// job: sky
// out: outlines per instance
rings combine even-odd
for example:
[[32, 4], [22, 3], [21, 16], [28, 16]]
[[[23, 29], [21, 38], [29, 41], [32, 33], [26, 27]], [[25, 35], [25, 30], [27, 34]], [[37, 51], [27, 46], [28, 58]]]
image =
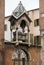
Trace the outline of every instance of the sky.
[[39, 0], [5, 0], [5, 16], [7, 16], [11, 15], [14, 10], [18, 5], [20, 1], [21, 1], [23, 5], [27, 11], [30, 10], [34, 9], [39, 8]]

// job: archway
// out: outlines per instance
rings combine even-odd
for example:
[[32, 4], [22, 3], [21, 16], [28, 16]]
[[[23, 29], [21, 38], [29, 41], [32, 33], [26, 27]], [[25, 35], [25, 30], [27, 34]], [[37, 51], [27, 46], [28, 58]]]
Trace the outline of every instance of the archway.
[[14, 54], [13, 52], [12, 58], [14, 62], [14, 65], [26, 65], [28, 61], [28, 57], [29, 57], [27, 53], [25, 53], [27, 52], [22, 49], [18, 49]]
[[[24, 30], [23, 31], [27, 31], [27, 33], [29, 28], [27, 22], [24, 20], [23, 19], [20, 23], [20, 27]], [[26, 29], [27, 30], [25, 30], [25, 29]]]

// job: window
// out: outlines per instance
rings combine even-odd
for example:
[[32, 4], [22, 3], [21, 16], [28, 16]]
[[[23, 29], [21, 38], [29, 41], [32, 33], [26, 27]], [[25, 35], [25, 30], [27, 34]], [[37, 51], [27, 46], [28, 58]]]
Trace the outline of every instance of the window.
[[30, 43], [33, 44], [33, 34], [30, 34]]
[[24, 29], [26, 25], [26, 21], [24, 20], [22, 20], [20, 26], [20, 27]]
[[39, 24], [39, 19], [35, 19], [37, 20], [34, 20], [34, 26], [38, 26]]
[[41, 37], [39, 36], [35, 36], [34, 39], [34, 45], [40, 45], [41, 43]]
[[4, 30], [7, 31], [7, 24], [4, 25]]

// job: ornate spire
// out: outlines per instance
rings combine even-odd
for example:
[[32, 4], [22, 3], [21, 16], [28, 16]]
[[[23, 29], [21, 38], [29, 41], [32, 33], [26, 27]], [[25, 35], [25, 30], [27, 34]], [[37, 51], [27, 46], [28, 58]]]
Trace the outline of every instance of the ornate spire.
[[22, 14], [26, 11], [24, 7], [21, 2], [20, 0], [20, 2], [16, 8], [13, 12], [13, 14], [17, 19], [20, 15], [21, 17], [21, 13]]
[[21, 0], [19, 4], [20, 5], [22, 5]]

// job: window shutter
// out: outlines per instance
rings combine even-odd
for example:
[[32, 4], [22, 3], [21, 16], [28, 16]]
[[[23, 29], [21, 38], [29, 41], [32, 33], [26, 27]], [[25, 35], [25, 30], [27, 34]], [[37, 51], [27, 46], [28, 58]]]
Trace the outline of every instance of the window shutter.
[[39, 24], [39, 19], [35, 19], [37, 20], [34, 20], [34, 26], [38, 26]]
[[30, 42], [33, 46], [33, 34], [30, 34]]
[[38, 45], [41, 45], [41, 37], [39, 35], [38, 39], [37, 43], [38, 41]]
[[37, 37], [35, 35], [34, 40], [34, 45], [37, 45]]
[[34, 22], [34, 26], [37, 26], [37, 23], [35, 19]]
[[39, 36], [35, 36], [34, 39], [34, 45], [38, 45], [36, 46], [41, 45], [41, 37]]

